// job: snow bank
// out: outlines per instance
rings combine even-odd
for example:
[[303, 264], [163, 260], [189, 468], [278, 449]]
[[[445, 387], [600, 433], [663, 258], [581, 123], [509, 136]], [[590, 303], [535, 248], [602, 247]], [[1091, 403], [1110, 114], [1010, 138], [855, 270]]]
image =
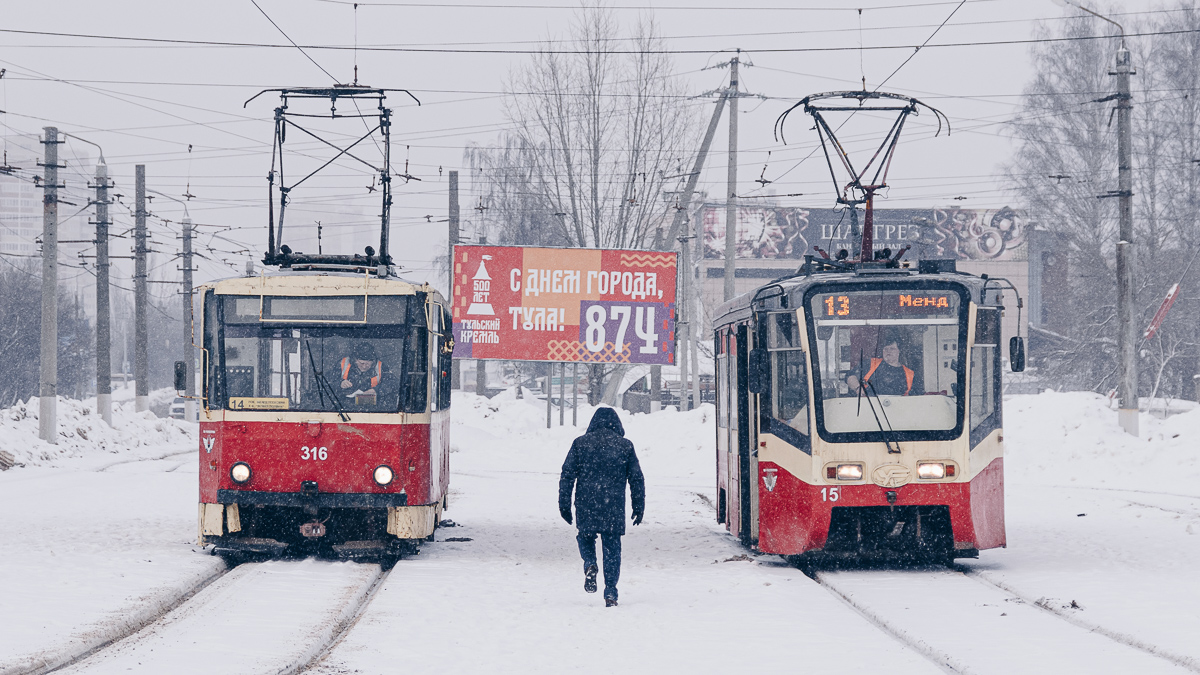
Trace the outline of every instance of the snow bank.
[[156, 417], [151, 411], [135, 412], [133, 400], [113, 403], [113, 427], [106, 424], [96, 411], [95, 399], [79, 400], [58, 398], [57, 411], [58, 443], [49, 444], [39, 438], [39, 400], [35, 397], [28, 401], [0, 411], [0, 450], [13, 454], [18, 465], [57, 467], [70, 460], [81, 458], [107, 460], [141, 458], [161, 454], [165, 446], [172, 446], [176, 452], [196, 447], [196, 426], [179, 420]]
[[1144, 412], [1140, 417], [1140, 437], [1132, 437], [1122, 430], [1107, 398], [1091, 392], [1045, 392], [1040, 394], [1011, 396], [1005, 399], [1005, 432], [1006, 472], [1028, 482], [1061, 484], [1065, 481], [1091, 485], [1121, 486], [1130, 488], [1185, 489], [1190, 492], [1200, 477], [1200, 454], [1196, 452], [1200, 439], [1200, 408], [1162, 420]]

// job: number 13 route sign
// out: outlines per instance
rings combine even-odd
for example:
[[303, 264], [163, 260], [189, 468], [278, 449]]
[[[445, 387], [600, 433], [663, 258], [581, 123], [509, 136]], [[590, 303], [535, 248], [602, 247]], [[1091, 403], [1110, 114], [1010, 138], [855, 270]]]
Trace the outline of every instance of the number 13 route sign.
[[675, 299], [677, 254], [659, 251], [485, 246], [455, 246], [453, 266], [453, 329], [455, 358], [650, 364], [674, 364]]

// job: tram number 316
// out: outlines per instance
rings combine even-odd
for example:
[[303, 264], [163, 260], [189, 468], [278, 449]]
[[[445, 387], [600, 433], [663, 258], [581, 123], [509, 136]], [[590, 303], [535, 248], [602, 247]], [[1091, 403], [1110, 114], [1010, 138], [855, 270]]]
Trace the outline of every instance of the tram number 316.
[[821, 497], [823, 502], [827, 501], [830, 502], [837, 502], [840, 497], [840, 487], [821, 488]]
[[301, 460], [307, 460], [322, 461], [328, 459], [328, 452], [327, 447], [314, 447], [302, 446]]

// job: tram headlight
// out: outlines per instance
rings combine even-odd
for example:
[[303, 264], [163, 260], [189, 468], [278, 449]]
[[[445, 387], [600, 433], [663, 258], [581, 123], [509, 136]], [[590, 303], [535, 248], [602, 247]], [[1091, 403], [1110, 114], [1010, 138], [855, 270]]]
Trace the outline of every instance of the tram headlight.
[[917, 474], [920, 479], [933, 480], [942, 479], [946, 477], [947, 472], [945, 464], [938, 462], [921, 462], [917, 464]]
[[394, 472], [388, 465], [381, 465], [376, 467], [373, 473], [373, 478], [376, 483], [381, 486], [388, 486], [394, 479]]
[[827, 472], [827, 478], [845, 481], [855, 481], [862, 480], [864, 472], [863, 465], [859, 464], [839, 464], [835, 466], [828, 467]]
[[230, 470], [230, 478], [236, 483], [243, 484], [249, 481], [252, 475], [251, 467], [246, 462], [238, 462], [233, 464]]

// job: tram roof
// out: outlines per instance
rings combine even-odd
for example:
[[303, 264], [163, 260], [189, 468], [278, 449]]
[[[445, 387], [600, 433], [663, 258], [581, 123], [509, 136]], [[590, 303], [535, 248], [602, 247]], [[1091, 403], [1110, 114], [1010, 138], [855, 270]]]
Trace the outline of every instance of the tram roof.
[[[974, 302], [984, 304], [982, 297], [987, 278], [960, 271], [922, 272], [914, 268], [890, 268], [882, 269], [872, 268], [831, 271], [820, 271], [807, 274], [802, 272], [777, 279], [733, 298], [718, 306], [714, 314], [714, 325], [722, 325], [749, 317], [753, 304], [782, 295], [793, 296], [795, 291], [802, 292], [813, 286], [832, 284], [860, 284], [864, 285], [893, 284], [910, 284], [915, 281], [948, 281], [962, 284], [968, 288]], [[764, 291], [770, 288], [779, 288], [781, 292], [764, 297]], [[1005, 289], [990, 287], [988, 291]]]
[[254, 276], [227, 277], [203, 284], [200, 288], [210, 288], [223, 295], [312, 295], [325, 296], [354, 294], [389, 295], [413, 295], [419, 292], [432, 293], [439, 299], [443, 299], [439, 291], [425, 282], [418, 283], [395, 276], [379, 276], [373, 272], [366, 273], [349, 271], [279, 269], [264, 271]]

